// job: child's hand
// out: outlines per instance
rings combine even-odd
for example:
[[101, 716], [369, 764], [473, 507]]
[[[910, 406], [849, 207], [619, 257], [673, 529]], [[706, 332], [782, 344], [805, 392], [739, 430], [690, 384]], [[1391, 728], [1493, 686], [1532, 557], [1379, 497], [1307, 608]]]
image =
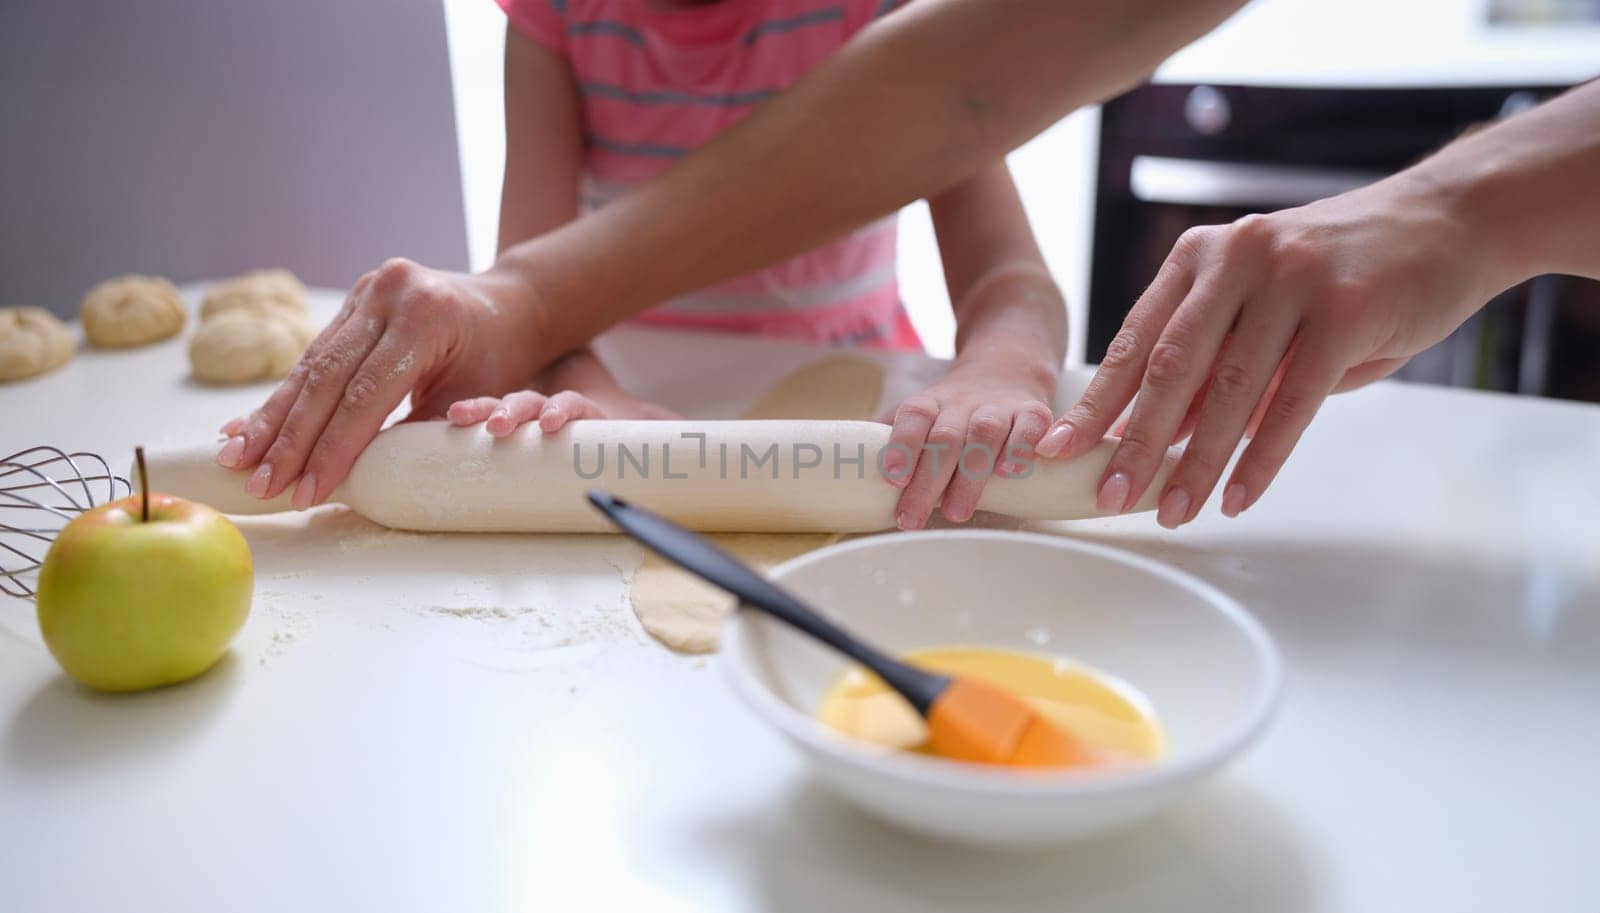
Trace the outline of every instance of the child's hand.
[[537, 420], [542, 433], [556, 433], [569, 422], [582, 419], [671, 419], [680, 417], [664, 407], [633, 397], [620, 387], [610, 373], [591, 352], [584, 350], [556, 362], [537, 382], [537, 386], [559, 391], [550, 396], [531, 389], [514, 392], [503, 397], [484, 396], [457, 401], [448, 408], [447, 416], [452, 425], [465, 426], [482, 422], [491, 435], [503, 438], [523, 425]]
[[1049, 404], [1056, 381], [1053, 371], [1027, 368], [1025, 359], [1012, 359], [998, 353], [956, 362], [947, 376], [929, 389], [902, 402], [893, 414], [890, 442], [882, 464], [889, 483], [904, 489], [897, 507], [896, 521], [903, 530], [923, 527], [937, 504], [948, 521], [963, 522], [971, 518], [990, 475], [1017, 473], [1033, 459], [1033, 449], [1053, 418]]
[[548, 396], [533, 390], [522, 390], [500, 397], [480, 397], [458, 401], [449, 407], [447, 416], [452, 425], [463, 426], [483, 423], [490, 434], [496, 437], [506, 437], [525, 424], [536, 421], [543, 433], [556, 433], [569, 422], [584, 419], [671, 419], [679, 416], [664, 408], [617, 391], [618, 395], [588, 394], [574, 390], [564, 390]]

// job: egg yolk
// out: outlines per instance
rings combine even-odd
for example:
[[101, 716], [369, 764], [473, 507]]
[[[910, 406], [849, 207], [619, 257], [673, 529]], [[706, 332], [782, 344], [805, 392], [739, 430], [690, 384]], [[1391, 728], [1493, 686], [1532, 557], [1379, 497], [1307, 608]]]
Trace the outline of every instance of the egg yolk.
[[[1149, 704], [1129, 687], [1087, 667], [1060, 658], [993, 648], [964, 646], [921, 649], [904, 654], [902, 659], [933, 671], [978, 679], [1006, 690], [1027, 701], [1039, 713], [1109, 763], [1154, 761], [1165, 753], [1165, 737]], [[857, 666], [846, 672], [827, 692], [816, 715], [821, 722], [839, 732], [877, 745], [929, 755], [926, 724], [913, 707], [873, 674]]]

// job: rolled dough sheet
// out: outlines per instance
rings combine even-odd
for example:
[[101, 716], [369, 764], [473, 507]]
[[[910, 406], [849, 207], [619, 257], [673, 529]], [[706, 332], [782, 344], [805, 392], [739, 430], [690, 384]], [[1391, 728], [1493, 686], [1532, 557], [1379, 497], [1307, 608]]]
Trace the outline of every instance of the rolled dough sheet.
[[[633, 610], [644, 628], [659, 642], [675, 652], [697, 655], [712, 652], [717, 648], [721, 625], [736, 603], [732, 596], [650, 553], [633, 577], [630, 593]], [[734, 533], [709, 536], [715, 543], [761, 573], [790, 559], [840, 540], [839, 534], [750, 534]]]
[[875, 362], [858, 356], [838, 356], [811, 362], [798, 368], [774, 385], [743, 413], [742, 418], [750, 420], [792, 419], [797, 420], [870, 420], [875, 417], [885, 381], [883, 368]]
[[[692, 655], [715, 651], [722, 622], [735, 606], [734, 598], [649, 552], [631, 581], [630, 600], [637, 619], [656, 640], [673, 651]], [[884, 386], [884, 371], [876, 362], [857, 356], [839, 356], [808, 363], [775, 384], [742, 414], [745, 419], [814, 419], [869, 420], [874, 416]], [[790, 559], [840, 540], [839, 534], [753, 534], [743, 533], [711, 535], [710, 540], [762, 573]]]

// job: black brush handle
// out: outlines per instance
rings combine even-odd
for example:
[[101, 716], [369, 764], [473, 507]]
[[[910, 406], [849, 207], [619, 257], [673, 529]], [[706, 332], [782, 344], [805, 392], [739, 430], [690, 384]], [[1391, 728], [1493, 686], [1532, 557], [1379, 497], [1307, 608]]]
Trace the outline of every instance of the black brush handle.
[[627, 534], [671, 562], [738, 597], [741, 603], [764, 611], [841, 652], [873, 671], [925, 716], [936, 698], [950, 685], [950, 679], [901, 662], [857, 639], [701, 536], [687, 530], [658, 515], [597, 489], [588, 492], [587, 499]]

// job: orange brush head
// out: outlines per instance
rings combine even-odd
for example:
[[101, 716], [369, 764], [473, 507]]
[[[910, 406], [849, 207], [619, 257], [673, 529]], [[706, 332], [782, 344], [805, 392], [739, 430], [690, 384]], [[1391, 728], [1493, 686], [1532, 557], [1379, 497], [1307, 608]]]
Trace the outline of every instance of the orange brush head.
[[999, 688], [971, 678], [955, 678], [932, 705], [927, 715], [929, 748], [937, 755], [951, 759], [998, 765], [1058, 768], [1092, 766], [1097, 762], [1090, 752], [1068, 733], [1042, 717], [1024, 700]]

